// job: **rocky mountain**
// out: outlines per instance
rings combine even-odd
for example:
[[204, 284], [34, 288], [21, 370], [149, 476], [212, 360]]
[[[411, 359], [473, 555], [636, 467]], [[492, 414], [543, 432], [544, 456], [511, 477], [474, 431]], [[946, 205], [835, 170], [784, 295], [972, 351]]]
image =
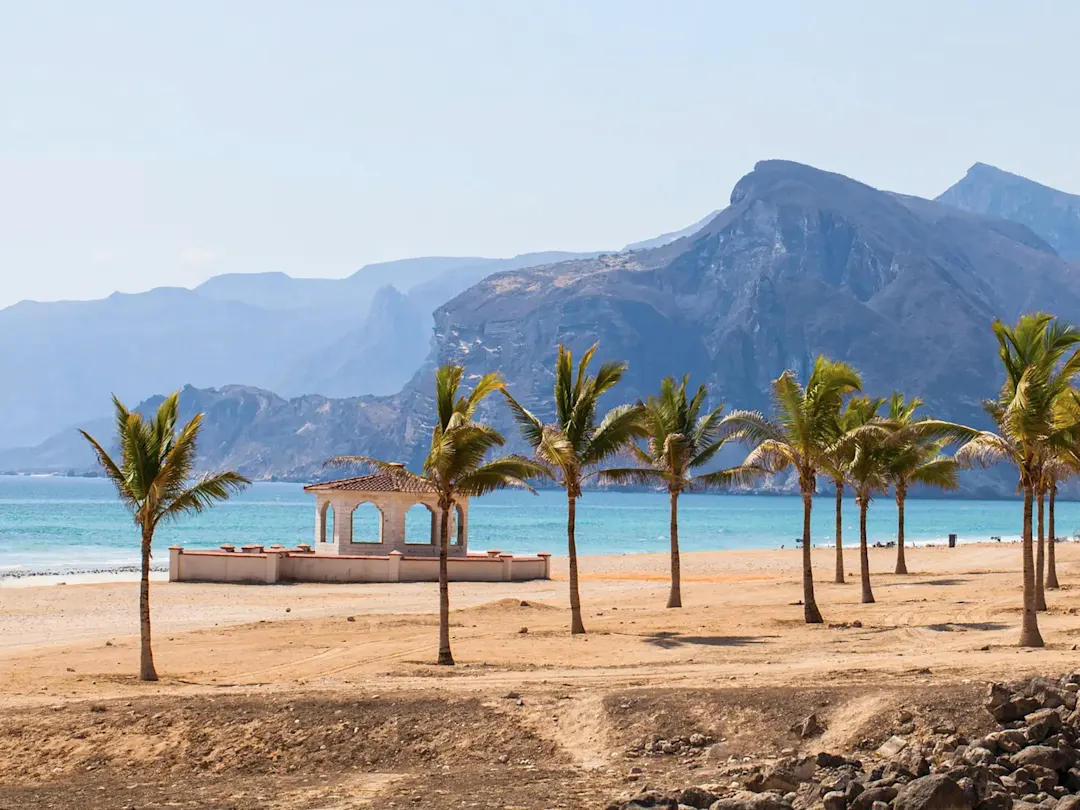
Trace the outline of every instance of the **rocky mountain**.
[[599, 340], [604, 356], [629, 359], [630, 368], [622, 398], [649, 394], [663, 375], [691, 373], [696, 381], [708, 382], [717, 397], [738, 407], [767, 408], [769, 383], [786, 367], [805, 373], [819, 352], [850, 361], [864, 371], [867, 390], [886, 393], [896, 387], [924, 398], [940, 415], [974, 422], [983, 418], [978, 402], [995, 391], [998, 375], [990, 322], [1044, 307], [1069, 316], [1080, 315], [1080, 271], [1024, 226], [960, 211], [938, 203], [886, 193], [841, 176], [786, 161], [764, 161], [734, 187], [730, 205], [697, 234], [651, 250], [546, 266], [492, 276], [461, 294], [436, 313], [437, 345], [432, 362], [465, 362], [474, 373], [501, 368], [521, 398], [542, 408], [549, 396], [555, 348], [562, 341], [578, 351]]
[[[327, 475], [322, 466], [325, 459], [338, 454], [369, 455], [413, 459], [413, 450], [429, 439], [430, 404], [419, 391], [408, 390], [389, 397], [358, 397], [333, 399], [314, 394], [287, 399], [265, 390], [247, 386], [232, 385], [214, 389], [182, 388], [180, 392], [180, 418], [185, 421], [198, 412], [206, 414], [199, 444], [200, 465], [205, 469], [229, 467], [257, 479], [311, 480]], [[73, 425], [35, 447], [0, 451], [0, 471], [55, 471], [94, 472], [95, 461], [88, 445]], [[78, 424], [108, 446], [115, 427], [109, 417]], [[156, 395], [139, 404], [137, 411], [151, 415], [163, 399]]]
[[964, 210], [1001, 218], [1024, 224], [1050, 244], [1064, 257], [1080, 261], [1080, 195], [1069, 194], [983, 163], [976, 163], [968, 171], [965, 177], [938, 197], [938, 201]]
[[[663, 376], [689, 374], [732, 407], [769, 408], [769, 383], [787, 367], [805, 374], [819, 352], [850, 361], [863, 370], [867, 392], [885, 395], [895, 388], [922, 397], [937, 416], [984, 425], [980, 401], [994, 392], [999, 383], [995, 344], [988, 327], [996, 316], [1010, 321], [1026, 311], [1045, 309], [1070, 318], [1080, 318], [1080, 269], [1023, 224], [963, 211], [941, 203], [883, 192], [842, 176], [787, 161], [764, 161], [734, 187], [729, 205], [697, 232], [658, 247], [503, 271], [480, 281], [435, 310], [435, 342], [422, 367], [399, 395], [345, 399], [299, 397], [288, 400], [248, 388], [185, 392], [189, 400], [207, 411], [206, 465], [233, 465], [255, 476], [319, 476], [323, 458], [336, 453], [372, 453], [415, 463], [422, 455], [430, 407], [431, 371], [437, 363], [462, 362], [470, 374], [502, 370], [519, 399], [548, 417], [556, 346], [563, 342], [578, 352], [599, 341], [601, 358], [627, 359], [631, 369], [608, 405], [650, 394]], [[967, 492], [1008, 495], [1014, 486], [1004, 471], [999, 475], [966, 477]], [[482, 416], [515, 436], [505, 407], [495, 399]], [[14, 466], [11, 454], [0, 454], [0, 469], [25, 468], [32, 451]], [[55, 444], [49, 447], [53, 468], [61, 467]], [[404, 305], [398, 297], [386, 309]]]

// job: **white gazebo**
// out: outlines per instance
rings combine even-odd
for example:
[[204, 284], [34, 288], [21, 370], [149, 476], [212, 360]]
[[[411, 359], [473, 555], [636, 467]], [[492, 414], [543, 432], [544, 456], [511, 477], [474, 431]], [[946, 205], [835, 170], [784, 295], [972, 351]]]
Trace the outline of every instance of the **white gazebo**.
[[[314, 550], [317, 554], [338, 555], [385, 555], [395, 551], [412, 556], [438, 555], [439, 549], [440, 516], [436, 491], [427, 481], [407, 473], [403, 465], [393, 465], [393, 469], [380, 471], [369, 475], [314, 484], [305, 487], [305, 491], [316, 494], [316, 506]], [[468, 524], [468, 499], [459, 499], [450, 514], [449, 541], [449, 555], [457, 557], [467, 556]], [[429, 543], [406, 543], [406, 513], [416, 505], [423, 505], [428, 510]], [[374, 536], [356, 537], [353, 518], [357, 507], [371, 503], [379, 514], [378, 526]], [[332, 532], [327, 530], [332, 522]]]

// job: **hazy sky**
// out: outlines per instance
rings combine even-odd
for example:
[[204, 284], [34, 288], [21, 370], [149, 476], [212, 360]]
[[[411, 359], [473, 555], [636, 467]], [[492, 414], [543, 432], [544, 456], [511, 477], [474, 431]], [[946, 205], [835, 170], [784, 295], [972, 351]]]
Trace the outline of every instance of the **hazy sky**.
[[167, 284], [189, 286], [217, 273], [280, 270], [294, 275], [343, 276], [368, 262], [419, 255], [508, 255], [540, 249], [609, 249], [685, 225], [727, 202], [732, 185], [761, 158], [792, 158], [904, 193], [936, 196], [978, 159], [1067, 190], [1080, 191], [1080, 109], [1075, 51], [1080, 5], [1070, 0], [1022, 3], [961, 0], [914, 2], [636, 2], [613, 0], [467, 2], [210, 0], [185, 2], [0, 0], [0, 307], [18, 300], [95, 297]]

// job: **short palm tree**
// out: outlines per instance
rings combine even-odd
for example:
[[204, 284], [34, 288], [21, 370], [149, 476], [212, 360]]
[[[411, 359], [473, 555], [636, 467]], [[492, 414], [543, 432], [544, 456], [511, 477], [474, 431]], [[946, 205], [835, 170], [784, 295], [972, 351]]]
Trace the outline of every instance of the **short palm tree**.
[[776, 415], [772, 420], [754, 411], [735, 411], [724, 418], [725, 427], [733, 430], [735, 436], [753, 447], [744, 464], [774, 473], [792, 467], [797, 474], [803, 502], [803, 534], [802, 541], [804, 618], [807, 623], [822, 623], [822, 617], [814, 598], [811, 551], [811, 510], [817, 475], [829, 469], [830, 452], [839, 438], [837, 414], [846, 396], [861, 389], [861, 378], [850, 364], [818, 356], [806, 386], [800, 385], [794, 372], [788, 369], [772, 384]]
[[1080, 447], [1074, 446], [1056, 453], [1045, 463], [1044, 474], [1047, 480], [1047, 520], [1048, 524], [1047, 541], [1047, 566], [1045, 588], [1053, 591], [1060, 588], [1056, 570], [1056, 552], [1055, 502], [1059, 483], [1080, 473]]
[[923, 402], [917, 398], [906, 399], [901, 393], [894, 392], [890, 399], [886, 419], [891, 431], [889, 440], [890, 454], [888, 479], [894, 489], [897, 511], [897, 557], [895, 574], [908, 574], [905, 555], [905, 506], [909, 485], [921, 485], [954, 491], [958, 486], [956, 461], [941, 453], [949, 442], [970, 440], [979, 432], [959, 424], [915, 416]]
[[857, 408], [852, 408], [856, 398], [848, 399], [847, 406], [839, 409], [834, 417], [837, 419], [836, 434], [838, 438], [828, 450], [822, 472], [832, 480], [835, 490], [835, 566], [834, 581], [837, 585], [846, 583], [843, 552], [843, 498], [845, 486], [846, 466], [851, 462], [852, 442], [843, 440], [857, 427], [858, 415]]
[[868, 509], [874, 495], [888, 491], [888, 435], [884, 429], [866, 430], [861, 428], [880, 427], [878, 413], [885, 400], [877, 398], [853, 397], [849, 402], [846, 410], [848, 431], [840, 441], [851, 446], [843, 468], [848, 482], [854, 490], [859, 511], [860, 541], [860, 577], [863, 603], [875, 602], [871, 586], [868, 555], [867, 518]]
[[129, 411], [114, 395], [113, 400], [117, 433], [116, 442], [121, 454], [118, 464], [101, 444], [85, 431], [79, 431], [90, 444], [105, 475], [112, 481], [123, 504], [132, 514], [141, 534], [140, 623], [140, 679], [146, 681], [158, 680], [152, 652], [149, 583], [149, 574], [154, 534], [158, 526], [189, 514], [197, 514], [250, 485], [248, 479], [232, 471], [209, 474], [193, 480], [197, 442], [203, 415], [198, 413], [177, 434], [178, 396], [175, 392], [163, 401], [152, 419], [145, 419], [140, 413]]
[[695, 475], [694, 471], [708, 465], [731, 437], [722, 432], [723, 403], [703, 414], [702, 410], [708, 395], [707, 388], [701, 385], [692, 397], [687, 396], [688, 376], [678, 384], [670, 377], [662, 380], [660, 393], [640, 405], [648, 432], [645, 449], [633, 443], [629, 449], [640, 466], [603, 470], [601, 479], [615, 483], [635, 483], [666, 488], [669, 493], [671, 574], [668, 608], [682, 607], [678, 523], [678, 500], [681, 493], [745, 482], [752, 479], [758, 471], [740, 467]]
[[331, 459], [326, 463], [335, 466], [361, 464], [398, 475], [424, 480], [434, 488], [438, 496], [440, 528], [439, 557], [439, 647], [437, 664], [454, 665], [450, 646], [449, 617], [448, 555], [450, 514], [459, 498], [476, 497], [508, 487], [521, 487], [532, 490], [526, 480], [549, 475], [545, 468], [527, 459], [512, 455], [485, 462], [488, 452], [505, 444], [504, 437], [492, 427], [474, 420], [477, 408], [486, 397], [504, 387], [501, 375], [491, 373], [481, 377], [467, 397], [459, 392], [464, 368], [456, 365], [444, 365], [436, 370], [436, 423], [433, 429], [430, 450], [424, 462], [422, 476], [407, 471], [399, 464], [361, 456], [342, 456]]
[[1041, 481], [1044, 462], [1056, 452], [1074, 443], [1080, 422], [1071, 383], [1080, 371], [1080, 329], [1058, 322], [1050, 315], [1039, 313], [1022, 316], [1013, 328], [997, 320], [992, 327], [999, 344], [999, 353], [1005, 372], [1005, 380], [998, 398], [984, 405], [998, 426], [998, 433], [982, 432], [962, 446], [955, 456], [962, 466], [988, 466], [1005, 460], [1017, 467], [1023, 499], [1022, 545], [1024, 605], [1020, 647], [1042, 647], [1044, 643], [1038, 628], [1035, 562], [1033, 558], [1032, 515], [1035, 492]]
[[602, 473], [600, 465], [625, 451], [634, 440], [646, 436], [647, 430], [641, 407], [625, 405], [612, 408], [597, 425], [598, 400], [620, 381], [627, 367], [623, 362], [602, 363], [594, 376], [587, 371], [597, 348], [595, 344], [583, 354], [575, 373], [572, 352], [560, 344], [555, 371], [555, 422], [547, 425], [520, 404], [504, 388], [503, 393], [525, 441], [533, 448], [536, 459], [557, 477], [558, 482], [566, 491], [568, 502], [567, 527], [572, 635], [584, 633], [578, 582], [578, 567], [576, 545], [576, 502], [582, 495], [582, 487], [585, 481]]

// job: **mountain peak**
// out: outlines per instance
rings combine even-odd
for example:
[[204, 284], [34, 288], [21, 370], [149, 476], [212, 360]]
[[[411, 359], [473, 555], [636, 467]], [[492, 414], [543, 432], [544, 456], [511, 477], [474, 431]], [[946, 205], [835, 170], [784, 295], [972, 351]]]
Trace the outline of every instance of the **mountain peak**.
[[1071, 259], [1080, 259], [1080, 196], [1067, 193], [985, 163], [978, 162], [970, 167], [966, 175], [937, 198], [937, 201], [970, 212], [1012, 221], [1026, 226], [1049, 244], [1062, 256]]

